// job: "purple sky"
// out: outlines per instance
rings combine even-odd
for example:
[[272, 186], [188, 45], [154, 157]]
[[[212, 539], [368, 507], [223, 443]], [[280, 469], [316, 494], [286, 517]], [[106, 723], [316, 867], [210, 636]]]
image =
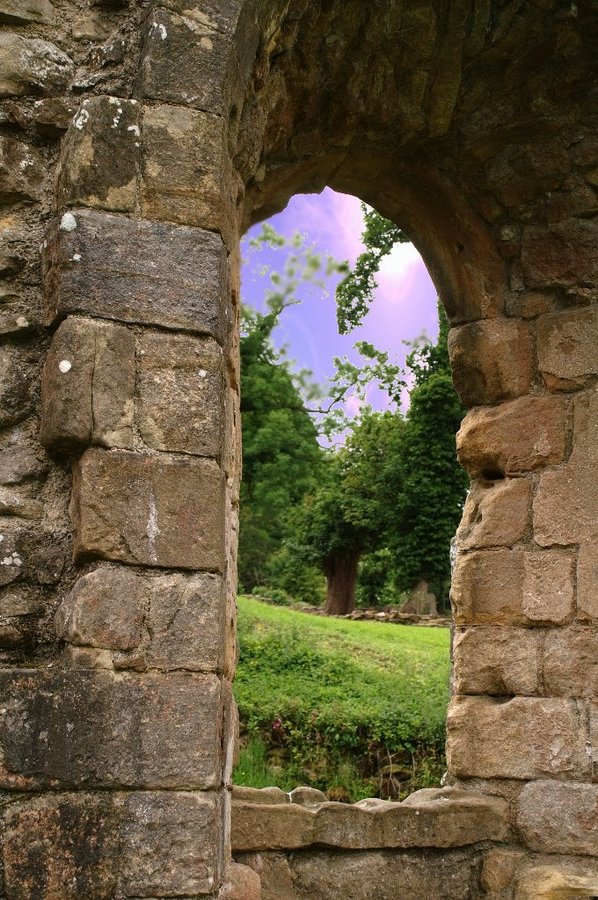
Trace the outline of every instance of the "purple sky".
[[[369, 341], [379, 348], [396, 354], [402, 364], [408, 350], [402, 342], [416, 338], [425, 332], [431, 339], [437, 336], [436, 291], [419, 254], [412, 244], [398, 244], [381, 266], [375, 300], [362, 325], [345, 337], [337, 333], [334, 292], [338, 276], [330, 282], [328, 290], [323, 292], [312, 286], [300, 292], [303, 303], [283, 310], [280, 324], [273, 336], [276, 346], [287, 345], [289, 357], [312, 371], [314, 380], [324, 385], [333, 371], [332, 357], [346, 355], [353, 361], [360, 359], [351, 346], [358, 340]], [[305, 235], [307, 243], [313, 243], [317, 251], [353, 263], [363, 249], [361, 238], [363, 219], [359, 200], [353, 196], [337, 193], [327, 188], [320, 194], [295, 195], [284, 211], [268, 221], [283, 236], [292, 236], [297, 230]], [[283, 268], [286, 249], [264, 248], [258, 251], [249, 247], [248, 241], [259, 234], [262, 226], [258, 224], [248, 231], [243, 242], [242, 298], [244, 303], [260, 310], [264, 309], [263, 297], [270, 277], [259, 273], [264, 266], [280, 272]], [[384, 408], [384, 400], [375, 389], [366, 399], [376, 408]], [[356, 404], [349, 401], [346, 408], [349, 414], [356, 412]]]

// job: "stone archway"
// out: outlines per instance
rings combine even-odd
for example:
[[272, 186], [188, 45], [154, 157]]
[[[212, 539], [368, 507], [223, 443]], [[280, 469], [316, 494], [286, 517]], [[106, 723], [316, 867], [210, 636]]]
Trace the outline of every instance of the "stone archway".
[[[8, 160], [2, 195], [11, 215], [6, 274], [36, 307], [36, 236], [44, 237], [44, 324], [52, 336], [49, 351], [39, 314], [24, 319], [22, 301], [9, 298], [3, 454], [15, 497], [4, 502], [5, 596], [2, 745], [6, 897], [217, 897], [227, 864], [234, 715], [230, 681], [234, 673], [235, 513], [238, 477], [238, 377], [237, 373], [238, 233], [246, 224], [284, 206], [294, 192], [330, 186], [358, 195], [409, 231], [434, 277], [452, 322], [451, 349], [457, 387], [471, 410], [460, 433], [459, 455], [475, 481], [459, 535], [461, 553], [455, 576], [455, 691], [449, 719], [449, 776], [483, 808], [460, 864], [470, 896], [499, 896], [518, 880], [532, 891], [526, 852], [543, 853], [561, 885], [573, 871], [590, 880], [596, 870], [595, 780], [597, 500], [592, 468], [597, 446], [596, 135], [592, 101], [596, 16], [591, 3], [534, 2], [366, 3], [165, 0], [145, 8], [101, 0], [83, 15], [65, 0], [31, 0], [24, 10], [5, 0], [0, 15], [6, 26], [0, 88], [8, 109], [2, 138]], [[448, 846], [404, 833], [406, 812], [399, 812], [392, 839], [370, 838], [375, 848]], [[42, 457], [34, 432], [36, 364], [43, 356], [40, 438], [50, 457]], [[326, 811], [309, 825], [312, 843], [334, 846]], [[35, 515], [28, 520], [22, 503], [32, 482], [37, 488]], [[482, 881], [472, 872], [486, 851]], [[410, 851], [424, 872], [428, 856]], [[57, 11], [76, 15], [65, 27]], [[57, 178], [43, 180], [44, 164]]]

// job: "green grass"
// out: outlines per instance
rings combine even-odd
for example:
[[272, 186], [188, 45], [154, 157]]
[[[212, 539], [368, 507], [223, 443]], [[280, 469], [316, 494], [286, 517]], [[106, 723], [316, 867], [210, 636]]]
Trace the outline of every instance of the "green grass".
[[236, 772], [236, 782], [263, 786], [263, 779], [286, 788], [307, 782], [348, 800], [377, 793], [400, 793], [437, 781], [443, 765], [444, 733], [448, 696], [449, 630], [320, 617], [265, 604], [247, 596], [239, 599], [239, 637], [241, 651], [235, 689], [246, 745]]

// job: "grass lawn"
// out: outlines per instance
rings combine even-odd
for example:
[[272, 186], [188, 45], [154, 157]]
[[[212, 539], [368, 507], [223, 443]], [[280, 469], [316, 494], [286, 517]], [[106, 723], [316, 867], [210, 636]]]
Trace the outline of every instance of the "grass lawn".
[[234, 781], [263, 787], [261, 782], [293, 787], [300, 782], [320, 787], [342, 800], [378, 794], [402, 795], [415, 787], [437, 782], [443, 767], [444, 733], [448, 696], [449, 630], [321, 617], [267, 604], [244, 596], [239, 600], [239, 637], [241, 652], [235, 687], [244, 738], [244, 748]]

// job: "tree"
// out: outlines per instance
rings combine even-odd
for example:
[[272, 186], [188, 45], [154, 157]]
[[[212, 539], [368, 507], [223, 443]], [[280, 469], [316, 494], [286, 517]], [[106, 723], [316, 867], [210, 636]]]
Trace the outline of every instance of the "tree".
[[393, 498], [389, 493], [389, 483], [398, 491], [397, 477], [403, 421], [400, 415], [391, 412], [377, 413], [366, 410], [347, 438], [344, 446], [328, 453], [326, 465], [322, 470], [320, 483], [314, 492], [307, 495], [291, 521], [291, 541], [298, 556], [307, 562], [319, 565], [325, 574], [327, 583], [326, 613], [341, 615], [351, 612], [354, 607], [359, 562], [363, 553], [379, 546], [383, 535], [387, 533], [392, 516]]

